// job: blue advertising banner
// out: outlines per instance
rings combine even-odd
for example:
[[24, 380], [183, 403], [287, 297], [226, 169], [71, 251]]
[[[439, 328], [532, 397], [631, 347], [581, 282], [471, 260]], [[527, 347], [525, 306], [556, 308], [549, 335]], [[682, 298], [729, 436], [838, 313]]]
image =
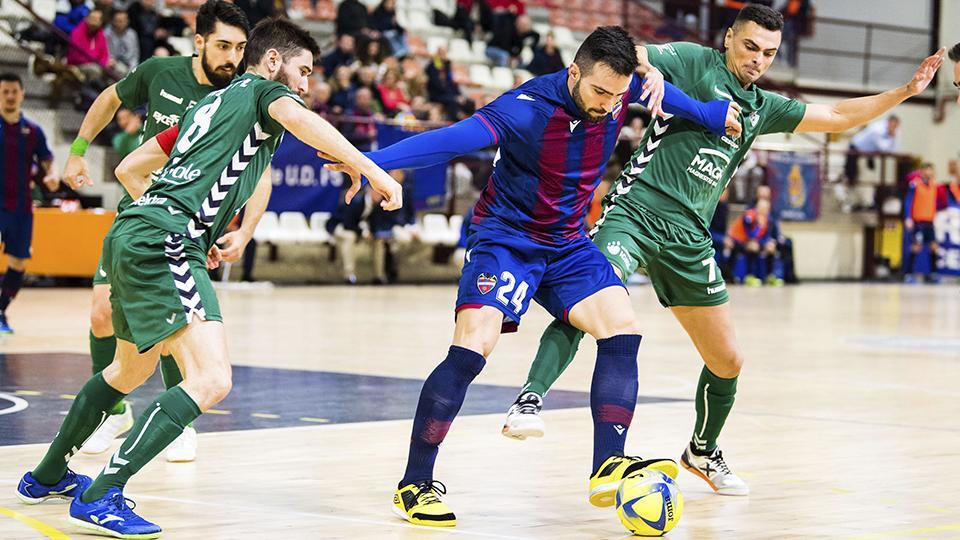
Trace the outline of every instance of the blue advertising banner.
[[[273, 190], [268, 209], [273, 212], [298, 211], [308, 215], [314, 212], [332, 212], [337, 208], [341, 192], [350, 179], [341, 173], [332, 173], [324, 169], [314, 149], [287, 133], [284, 137], [272, 160], [273, 174]], [[404, 201], [418, 209], [435, 208], [444, 204], [446, 191], [446, 163], [432, 167], [414, 171], [406, 177], [414, 183], [414, 201]], [[397, 126], [378, 125], [378, 145], [382, 148], [417, 133]]]
[[772, 193], [772, 214], [783, 220], [792, 221], [814, 221], [820, 216], [821, 195], [819, 154], [791, 153], [770, 153], [767, 168], [767, 177]]
[[934, 224], [938, 248], [937, 272], [941, 274], [960, 276], [960, 205], [956, 203], [938, 212]]

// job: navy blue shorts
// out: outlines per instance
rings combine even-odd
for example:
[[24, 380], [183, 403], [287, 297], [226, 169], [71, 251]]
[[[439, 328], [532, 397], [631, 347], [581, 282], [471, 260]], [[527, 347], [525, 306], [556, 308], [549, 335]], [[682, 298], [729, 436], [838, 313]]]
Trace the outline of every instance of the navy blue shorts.
[[928, 245], [935, 242], [936, 240], [935, 232], [933, 223], [929, 222], [915, 222], [911, 233], [912, 243], [917, 244], [923, 244]]
[[0, 240], [4, 245], [4, 253], [19, 259], [27, 259], [31, 257], [31, 246], [33, 222], [33, 213], [13, 213], [0, 210]]
[[603, 289], [613, 286], [624, 286], [609, 262], [593, 242], [585, 236], [555, 247], [539, 244], [519, 232], [511, 233], [474, 225], [467, 240], [465, 263], [460, 280], [456, 310], [488, 306], [497, 307], [504, 315], [503, 332], [515, 331], [532, 298], [557, 319], [568, 322], [568, 313], [577, 303]]

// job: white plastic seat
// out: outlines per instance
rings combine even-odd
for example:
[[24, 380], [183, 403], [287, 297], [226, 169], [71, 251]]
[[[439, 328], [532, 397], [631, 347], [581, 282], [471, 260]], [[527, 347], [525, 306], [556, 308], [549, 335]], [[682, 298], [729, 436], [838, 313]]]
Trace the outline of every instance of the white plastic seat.
[[310, 240], [310, 230], [304, 214], [300, 212], [282, 212], [279, 216], [279, 223], [280, 233], [278, 241], [284, 241], [294, 243], [308, 241]]
[[508, 90], [514, 88], [514, 78], [512, 69], [505, 67], [494, 67], [491, 71], [492, 87], [503, 90]]
[[481, 64], [471, 64], [469, 72], [470, 78], [474, 83], [483, 87], [494, 88], [493, 82], [490, 69], [488, 66]]
[[275, 241], [279, 227], [279, 221], [278, 216], [275, 212], [267, 211], [262, 216], [254, 232], [254, 239], [259, 242], [271, 242]]
[[474, 55], [469, 43], [465, 39], [459, 38], [454, 38], [450, 40], [448, 53], [451, 61], [459, 63], [468, 64], [472, 63], [474, 59]]
[[326, 224], [331, 216], [330, 212], [315, 212], [311, 214], [309, 226], [312, 241], [324, 243], [330, 239], [330, 236], [326, 228]]
[[424, 243], [429, 244], [445, 244], [449, 235], [449, 228], [448, 221], [445, 215], [441, 214], [425, 214], [423, 218], [421, 237]]
[[449, 218], [448, 237], [446, 244], [453, 246], [457, 245], [460, 240], [461, 230], [463, 222], [463, 215], [454, 215]]

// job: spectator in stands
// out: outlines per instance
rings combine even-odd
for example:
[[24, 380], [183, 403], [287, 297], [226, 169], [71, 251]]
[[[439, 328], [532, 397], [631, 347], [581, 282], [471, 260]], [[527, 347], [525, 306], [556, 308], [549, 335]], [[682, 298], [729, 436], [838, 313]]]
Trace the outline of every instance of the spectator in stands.
[[131, 27], [139, 38], [140, 61], [142, 62], [149, 58], [156, 53], [157, 45], [154, 35], [157, 30], [159, 22], [159, 15], [154, 9], [154, 0], [135, 1], [129, 6], [128, 11]]
[[[891, 115], [887, 118], [874, 121], [854, 136], [851, 140], [845, 162], [844, 173], [848, 185], [852, 186], [856, 184], [859, 178], [859, 169], [858, 165], [859, 153], [869, 153], [878, 152], [893, 153], [898, 149], [900, 141], [900, 135], [899, 131], [900, 121], [897, 116]], [[868, 167], [872, 169], [874, 165], [872, 156], [868, 161]]]
[[[770, 216], [771, 204], [770, 199], [759, 199], [755, 208], [749, 209], [729, 227], [724, 243], [723, 256], [728, 261], [735, 261], [733, 273], [734, 281], [739, 281], [741, 275], [746, 274], [742, 282], [748, 286], [761, 286], [765, 280], [768, 285], [780, 286], [784, 284], [782, 266], [775, 238], [771, 236], [772, 221]], [[740, 263], [745, 259], [746, 264], [744, 269]]]
[[384, 112], [387, 116], [392, 117], [401, 111], [408, 111], [411, 109], [409, 99], [402, 88], [399, 84], [399, 76], [397, 72], [393, 70], [388, 70], [383, 77], [381, 83], [378, 87], [382, 101]]
[[511, 26], [499, 25], [488, 44], [485, 55], [496, 65], [506, 67], [517, 62], [525, 46], [536, 47], [539, 41], [539, 34], [532, 30], [532, 23], [529, 17], [524, 15], [510, 19], [514, 21]]
[[448, 119], [453, 120], [459, 119], [467, 102], [466, 98], [462, 95], [459, 87], [453, 78], [452, 67], [447, 55], [446, 47], [440, 47], [431, 60], [426, 70], [428, 81], [427, 86], [429, 101], [442, 104]]
[[368, 20], [368, 11], [366, 6], [358, 0], [343, 0], [337, 10], [337, 14], [335, 23], [336, 27], [336, 34], [339, 36], [346, 34], [357, 36], [366, 30], [370, 28]]
[[348, 66], [342, 65], [337, 68], [331, 81], [332, 92], [330, 100], [331, 110], [332, 114], [337, 115], [343, 114], [345, 110], [350, 109], [354, 101], [355, 86], [352, 79], [352, 71]]
[[354, 80], [354, 87], [358, 90], [362, 88], [369, 90], [372, 98], [371, 108], [375, 114], [382, 114], [383, 110], [382, 99], [377, 82], [377, 68], [370, 66], [365, 66], [357, 69]]
[[395, 56], [403, 56], [408, 53], [408, 49], [405, 30], [401, 27], [397, 21], [396, 10], [396, 0], [383, 0], [373, 12], [370, 18], [370, 23], [372, 28], [377, 31], [386, 39], [389, 44], [391, 49], [390, 53]]
[[125, 157], [138, 147], [140, 142], [139, 137], [142, 124], [142, 119], [136, 112], [122, 106], [117, 112], [116, 117], [116, 123], [121, 130], [113, 136], [111, 142], [113, 148], [119, 155], [121, 159]]
[[417, 97], [426, 98], [428, 95], [427, 86], [428, 88], [428, 77], [423, 65], [415, 58], [409, 56], [404, 58], [401, 64], [402, 68], [402, 78], [408, 95], [412, 100]]
[[98, 8], [90, 11], [85, 19], [71, 32], [71, 43], [66, 58], [69, 65], [77, 66], [83, 74], [88, 82], [98, 86], [102, 84], [105, 68], [114, 64], [110, 57], [105, 34], [103, 30], [103, 14]]
[[362, 151], [370, 151], [376, 139], [377, 133], [376, 123], [377, 116], [374, 110], [374, 100], [373, 95], [369, 88], [361, 87], [356, 89], [353, 106], [344, 113], [352, 119], [343, 123], [339, 131], [355, 146]]
[[356, 62], [355, 51], [355, 39], [353, 35], [347, 34], [342, 34], [337, 39], [337, 46], [333, 51], [323, 58], [321, 64], [325, 73], [328, 77], [334, 74], [337, 69], [341, 66], [351, 66]]
[[934, 283], [939, 282], [939, 278], [936, 273], [937, 252], [938, 248], [933, 224], [937, 210], [937, 195], [938, 189], [933, 164], [925, 163], [921, 169], [908, 174], [908, 187], [904, 207], [904, 228], [906, 235], [910, 242], [910, 247], [903, 267], [904, 279], [906, 283], [917, 283], [915, 263], [916, 255], [920, 253], [924, 246], [928, 247], [929, 261], [929, 268], [925, 276], [926, 281]]
[[382, 49], [380, 40], [374, 39], [367, 39], [365, 43], [359, 52], [358, 57], [359, 64], [364, 67], [373, 66], [371, 67], [377, 68], [383, 61], [386, 55]]
[[309, 93], [307, 97], [307, 104], [311, 110], [323, 117], [328, 117], [331, 113], [331, 106], [330, 101], [332, 94], [331, 86], [322, 80], [316, 81], [311, 81], [309, 89]]
[[561, 70], [566, 67], [559, 50], [556, 46], [553, 32], [549, 32], [546, 36], [544, 44], [534, 49], [534, 55], [532, 60], [526, 69], [534, 75], [538, 76], [556, 72]]
[[[260, 20], [271, 17], [285, 14], [283, 8], [278, 9], [278, 4], [276, 0], [235, 0], [234, 2], [246, 15], [252, 29]], [[283, 6], [284, 2], [279, 4]]]
[[960, 167], [957, 160], [950, 160], [948, 163], [948, 174], [949, 182], [943, 186], [946, 193], [947, 205], [960, 205]]
[[69, 0], [69, 9], [65, 12], [58, 12], [55, 17], [53, 22], [55, 26], [66, 34], [71, 35], [74, 29], [81, 23], [82, 23], [89, 13], [90, 9], [84, 0]]
[[123, 75], [139, 64], [140, 56], [138, 37], [129, 26], [129, 14], [124, 11], [116, 10], [113, 14], [110, 25], [104, 30], [110, 55], [116, 62], [116, 69]]

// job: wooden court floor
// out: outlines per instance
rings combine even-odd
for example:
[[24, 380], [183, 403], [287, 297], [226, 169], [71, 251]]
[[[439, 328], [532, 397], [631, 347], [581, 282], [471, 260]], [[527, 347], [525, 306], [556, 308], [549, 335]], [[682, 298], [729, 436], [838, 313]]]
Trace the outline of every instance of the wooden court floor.
[[[126, 488], [142, 515], [160, 524], [171, 539], [369, 538], [374, 539], [517, 538], [603, 539], [628, 537], [612, 509], [591, 508], [586, 499], [592, 432], [589, 409], [575, 404], [588, 392], [596, 347], [588, 337], [571, 367], [546, 400], [547, 436], [541, 440], [518, 442], [500, 437], [499, 430], [513, 391], [522, 384], [548, 315], [532, 305], [518, 333], [503, 338], [477, 382], [467, 404], [482, 413], [458, 417], [441, 449], [436, 475], [449, 489], [446, 500], [458, 515], [458, 528], [441, 531], [410, 526], [391, 515], [390, 498], [404, 467], [413, 407], [395, 405], [414, 402], [418, 384], [444, 356], [452, 333], [453, 286], [282, 288], [220, 291], [236, 378], [244, 370], [261, 391], [231, 394], [234, 421], [244, 429], [201, 432], [198, 461], [187, 465], [153, 461]], [[679, 480], [687, 507], [671, 539], [960, 538], [960, 293], [956, 285], [918, 286], [841, 284], [806, 284], [787, 289], [732, 289], [737, 331], [747, 358], [735, 407], [720, 442], [729, 464], [752, 486], [749, 498], [720, 497], [684, 470]], [[645, 335], [639, 358], [641, 395], [652, 399], [638, 406], [628, 442], [628, 454], [678, 457], [690, 435], [694, 418], [693, 395], [701, 364], [695, 350], [668, 311], [661, 308], [649, 286], [630, 290]], [[27, 290], [18, 298], [8, 314], [18, 334], [0, 341], [0, 354], [19, 370], [44, 369], [56, 357], [85, 369], [81, 356], [52, 353], [86, 353], [89, 289]], [[0, 539], [86, 538], [67, 522], [65, 504], [20, 505], [13, 494], [18, 477], [37, 462], [46, 445], [10, 443], [24, 424], [8, 424], [40, 403], [29, 392], [18, 395], [32, 406], [6, 417], [8, 442], [0, 434]], [[47, 414], [21, 417], [53, 434], [69, 403], [69, 392]], [[335, 385], [313, 393], [320, 406], [293, 397], [318, 371]], [[107, 456], [77, 456], [71, 464], [77, 471], [96, 476]], [[81, 387], [85, 376], [50, 373], [50, 388]], [[16, 386], [8, 372], [0, 372], [0, 393]], [[259, 372], [278, 377], [265, 391]], [[321, 421], [321, 416], [336, 414], [348, 421]], [[45, 371], [31, 380], [42, 386]], [[281, 422], [291, 414], [304, 421]]]

